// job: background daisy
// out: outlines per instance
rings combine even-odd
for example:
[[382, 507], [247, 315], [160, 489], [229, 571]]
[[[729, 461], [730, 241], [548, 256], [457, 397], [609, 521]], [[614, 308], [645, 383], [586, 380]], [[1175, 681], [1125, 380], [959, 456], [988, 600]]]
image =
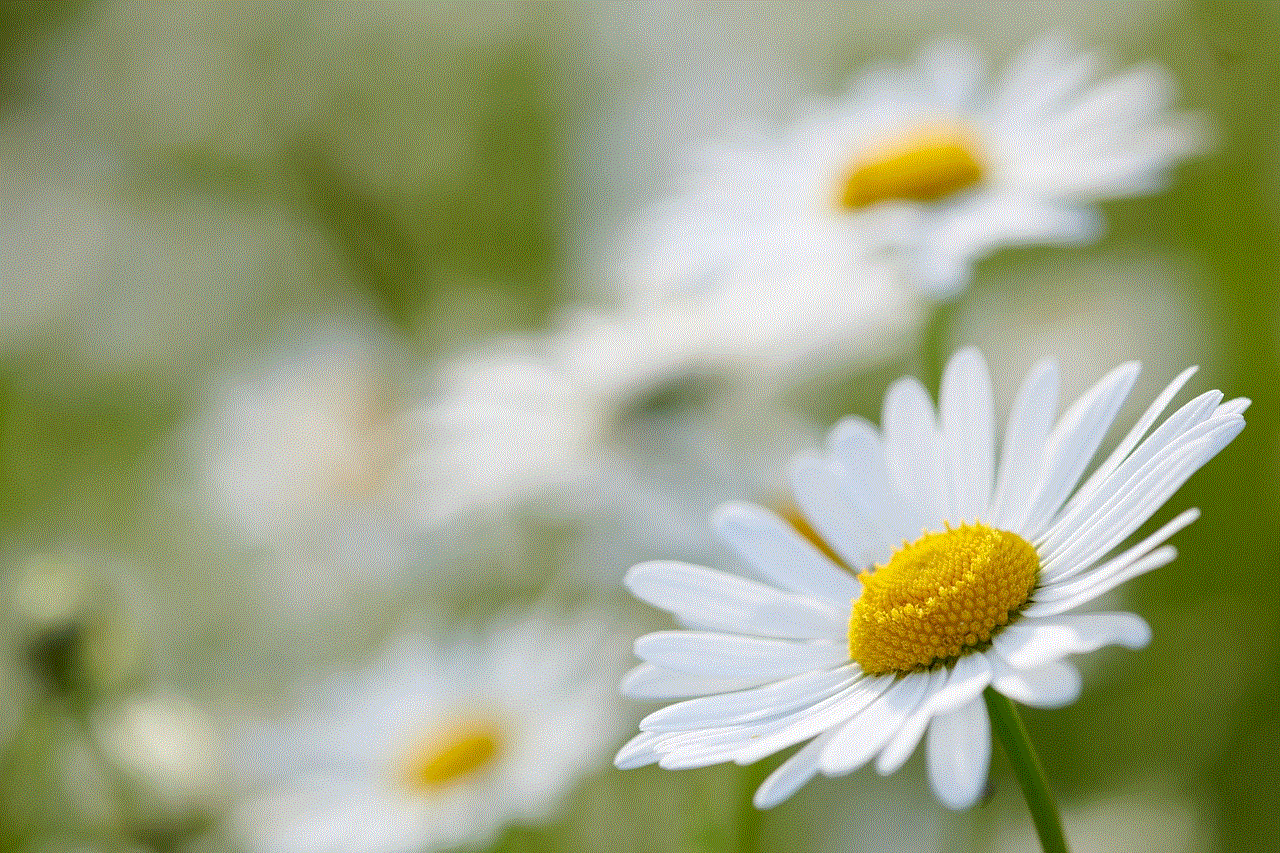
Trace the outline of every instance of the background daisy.
[[902, 257], [910, 282], [934, 296], [952, 296], [968, 282], [973, 262], [1001, 246], [1095, 240], [1102, 227], [1095, 201], [1153, 191], [1162, 185], [1168, 168], [1202, 146], [1205, 133], [1197, 119], [1168, 112], [1173, 87], [1165, 71], [1146, 65], [1094, 82], [1098, 62], [1054, 36], [1030, 44], [995, 80], [988, 80], [981, 55], [968, 42], [938, 41], [924, 50], [911, 67], [876, 66], [857, 77], [841, 100], [808, 106], [781, 134], [768, 131], [706, 147], [690, 164], [675, 194], [638, 227], [621, 274], [639, 294], [695, 291], [746, 275], [766, 282], [772, 270], [796, 267], [805, 273], [840, 266], [851, 256], [886, 247]]
[[620, 655], [618, 645], [596, 617], [565, 619], [540, 611], [436, 646], [417, 633], [401, 638], [369, 667], [335, 678], [306, 694], [293, 718], [246, 729], [233, 748], [245, 782], [259, 786], [238, 817], [249, 849], [280, 853], [306, 851], [369, 851], [433, 850], [465, 844], [486, 845], [506, 824], [544, 821], [579, 781], [601, 766], [620, 729], [612, 685]]

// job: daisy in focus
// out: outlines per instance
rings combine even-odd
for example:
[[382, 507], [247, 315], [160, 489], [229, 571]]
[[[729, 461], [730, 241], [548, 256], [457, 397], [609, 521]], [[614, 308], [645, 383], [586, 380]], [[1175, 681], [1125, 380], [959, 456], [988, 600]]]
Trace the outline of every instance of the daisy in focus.
[[1160, 187], [1170, 166], [1204, 146], [1205, 131], [1194, 117], [1169, 112], [1174, 85], [1162, 68], [1143, 66], [1097, 81], [1095, 59], [1050, 36], [1027, 46], [994, 81], [988, 79], [982, 59], [970, 45], [949, 40], [926, 47], [912, 67], [873, 67], [857, 79], [841, 100], [813, 105], [786, 130], [707, 148], [682, 180], [682, 190], [637, 230], [623, 273], [624, 281], [643, 299], [722, 286], [727, 280], [767, 280], [783, 268], [811, 272], [838, 268], [852, 256], [888, 248], [898, 255], [916, 287], [943, 299], [965, 287], [973, 261], [1005, 245], [1089, 242], [1102, 230], [1094, 202], [1150, 192]]
[[1150, 628], [1134, 613], [1077, 611], [1125, 581], [1175, 559], [1168, 539], [1198, 516], [1188, 509], [1133, 546], [1121, 547], [1189, 477], [1240, 433], [1248, 401], [1206, 391], [1156, 423], [1194, 371], [1188, 368], [1163, 390], [1134, 426], [1087, 478], [1083, 477], [1138, 375], [1139, 365], [1127, 362], [1106, 375], [1054, 421], [1059, 373], [1051, 361], [1033, 367], [1015, 398], [998, 457], [989, 371], [979, 352], [957, 352], [944, 371], [938, 410], [915, 378], [901, 379], [887, 391], [880, 430], [854, 417], [833, 428], [826, 455], [797, 459], [791, 474], [797, 506], [839, 560], [825, 555], [790, 523], [756, 505], [728, 504], [713, 517], [717, 532], [764, 582], [681, 562], [648, 562], [632, 568], [625, 582], [639, 598], [673, 613], [689, 630], [655, 632], [635, 642], [642, 663], [623, 680], [623, 691], [638, 698], [689, 698], [649, 715], [615, 761], [622, 768], [655, 763], [676, 770], [732, 761], [744, 765], [808, 740], [771, 774], [754, 795], [761, 809], [783, 801], [816, 774], [843, 775], [873, 761], [881, 775], [897, 771], [924, 738], [930, 784], [942, 803], [957, 810], [974, 804], [985, 786], [991, 749], [991, 723], [982, 693], [988, 688], [1023, 705], [1054, 708], [1075, 701], [1082, 677], [1067, 657], [1115, 644], [1137, 649], [1149, 642]]
[[618, 742], [620, 719], [613, 687], [621, 654], [598, 619], [564, 620], [541, 613], [491, 630], [486, 638], [462, 637], [441, 648], [416, 635], [407, 636], [367, 669], [335, 678], [304, 698], [294, 719], [258, 727], [241, 738], [237, 749], [242, 775], [262, 788], [239, 813], [238, 825], [250, 849], [270, 853], [394, 853], [488, 843], [505, 825], [545, 821], [577, 782], [606, 764], [608, 750]]

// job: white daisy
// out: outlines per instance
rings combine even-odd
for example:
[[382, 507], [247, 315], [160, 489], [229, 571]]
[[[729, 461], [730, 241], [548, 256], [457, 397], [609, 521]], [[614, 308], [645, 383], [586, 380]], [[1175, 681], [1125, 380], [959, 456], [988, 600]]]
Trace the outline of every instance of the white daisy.
[[1176, 552], [1164, 542], [1198, 515], [1187, 510], [1132, 547], [1117, 550], [1187, 478], [1239, 433], [1248, 401], [1207, 391], [1151, 429], [1194, 370], [1184, 371], [1165, 389], [1103, 462], [1079, 483], [1139, 373], [1136, 362], [1115, 368], [1065, 411], [1055, 426], [1057, 367], [1046, 360], [1033, 368], [1016, 397], [998, 460], [989, 373], [978, 351], [969, 348], [954, 356], [943, 375], [939, 413], [918, 381], [903, 378], [886, 394], [882, 431], [852, 417], [832, 429], [828, 455], [797, 459], [791, 476], [794, 495], [807, 518], [856, 576], [827, 557], [778, 516], [750, 504], [727, 505], [714, 516], [717, 531], [766, 583], [688, 564], [652, 561], [632, 568], [626, 583], [638, 597], [674, 613], [690, 630], [655, 632], [636, 641], [636, 654], [645, 661], [623, 680], [624, 692], [646, 698], [694, 697], [651, 714], [616, 759], [621, 768], [656, 762], [672, 770], [733, 761], [744, 765], [806, 740], [757, 790], [756, 805], [772, 807], [816, 774], [843, 775], [873, 760], [882, 775], [901, 767], [927, 732], [928, 774], [937, 797], [953, 809], [972, 805], [984, 787], [991, 747], [988, 716], [981, 694], [988, 686], [1015, 701], [1046, 708], [1073, 702], [1081, 687], [1080, 672], [1065, 658], [1115, 643], [1136, 649], [1149, 641], [1149, 626], [1135, 614], [1073, 612], [1128, 579], [1172, 561]]
[[596, 495], [612, 491], [618, 470], [644, 458], [634, 436], [670, 426], [675, 408], [708, 424], [766, 404], [798, 382], [879, 360], [901, 342], [922, 312], [884, 268], [863, 263], [852, 277], [862, 283], [855, 298], [844, 282], [838, 287], [762, 291], [743, 285], [697, 299], [677, 299], [609, 314], [582, 311], [564, 319], [551, 333], [530, 339], [503, 341], [444, 366], [431, 396], [413, 416], [413, 472], [422, 517], [437, 522], [477, 508], [494, 509], [551, 497], [576, 511]]
[[300, 340], [245, 370], [221, 376], [207, 407], [192, 431], [191, 451], [203, 500], [217, 520], [250, 548], [267, 556], [272, 565], [271, 590], [286, 603], [309, 606], [334, 597], [359, 575], [391, 572], [407, 565], [418, 549], [403, 505], [397, 471], [401, 423], [391, 387], [395, 348], [372, 332], [354, 325], [340, 324], [299, 334]]
[[367, 669], [339, 677], [304, 698], [293, 720], [252, 730], [236, 745], [242, 773], [264, 787], [240, 812], [237, 823], [252, 849], [268, 853], [330, 853], [390, 853], [486, 843], [505, 825], [545, 820], [568, 791], [589, 772], [607, 765], [607, 750], [617, 742], [620, 718], [613, 688], [620, 651], [597, 619], [563, 621], [541, 614], [493, 629], [487, 638], [465, 637], [446, 647], [435, 647], [416, 634], [405, 638]]
[[925, 48], [912, 68], [874, 67], [857, 79], [842, 100], [814, 105], [785, 131], [719, 145], [704, 152], [684, 180], [681, 192], [638, 229], [622, 277], [641, 296], [704, 289], [735, 277], [766, 279], [780, 267], [831, 268], [851, 256], [879, 247], [897, 250], [920, 289], [945, 298], [965, 286], [973, 260], [1006, 245], [1079, 242], [1094, 239], [1102, 228], [1094, 201], [1149, 192], [1160, 186], [1169, 167], [1201, 146], [1204, 133], [1194, 118], [1168, 113], [1174, 85], [1162, 68], [1144, 66], [1095, 82], [1095, 59], [1050, 36], [1032, 44], [990, 83], [977, 52], [967, 44], [947, 40]]

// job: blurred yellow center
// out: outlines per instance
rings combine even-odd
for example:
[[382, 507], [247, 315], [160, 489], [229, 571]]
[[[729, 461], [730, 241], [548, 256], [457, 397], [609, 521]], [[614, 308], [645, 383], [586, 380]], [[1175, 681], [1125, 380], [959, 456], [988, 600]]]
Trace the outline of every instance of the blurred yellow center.
[[500, 756], [503, 750], [503, 735], [496, 725], [486, 722], [467, 721], [423, 739], [411, 750], [403, 766], [402, 780], [410, 790], [417, 792], [432, 792], [479, 772], [492, 765]]
[[849, 628], [850, 656], [870, 675], [925, 669], [984, 647], [999, 628], [1007, 624], [1028, 601], [1038, 578], [1039, 559], [1035, 549], [1018, 535], [976, 523], [925, 535], [895, 552], [887, 565], [858, 574], [864, 590], [853, 605]]
[[838, 203], [843, 210], [854, 211], [892, 200], [922, 202], [934, 201], [974, 186], [983, 179], [985, 172], [973, 134], [957, 124], [918, 128], [874, 147], [855, 160], [844, 174], [839, 188]]

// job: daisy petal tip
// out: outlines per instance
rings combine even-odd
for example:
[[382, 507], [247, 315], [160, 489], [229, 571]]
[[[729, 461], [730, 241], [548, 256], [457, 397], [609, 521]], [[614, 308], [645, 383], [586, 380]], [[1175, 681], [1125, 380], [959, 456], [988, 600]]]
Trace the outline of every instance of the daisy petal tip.
[[734, 501], [721, 504], [712, 512], [712, 525], [718, 531], [732, 531], [753, 527], [760, 512], [760, 508], [750, 503], [739, 501]]
[[753, 797], [753, 806], [759, 810], [768, 810], [774, 808], [787, 798], [774, 791], [766, 791], [762, 788], [757, 790]]
[[1152, 639], [1153, 633], [1149, 624], [1140, 617], [1134, 616], [1133, 623], [1126, 634], [1118, 642], [1125, 647], [1134, 650], [1142, 649], [1148, 645]]

